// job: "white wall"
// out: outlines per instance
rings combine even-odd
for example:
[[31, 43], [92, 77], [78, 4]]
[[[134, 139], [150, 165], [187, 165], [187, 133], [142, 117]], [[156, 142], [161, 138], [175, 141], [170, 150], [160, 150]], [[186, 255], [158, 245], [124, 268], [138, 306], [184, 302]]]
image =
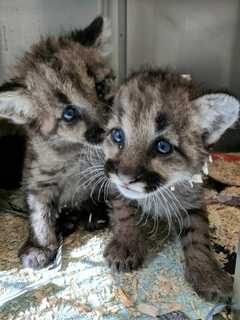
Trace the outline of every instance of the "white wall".
[[0, 81], [6, 77], [8, 68], [32, 43], [37, 41], [41, 35], [52, 34], [59, 34], [61, 31], [85, 26], [97, 15], [101, 13], [101, 0], [0, 0]]
[[156, 65], [164, 67], [169, 66], [178, 70], [183, 73], [191, 73], [198, 81], [202, 82], [211, 87], [226, 87], [232, 90], [240, 96], [240, 17], [240, 1], [236, 0], [204, 0], [200, 1], [194, 0], [129, 0], [127, 8], [127, 35], [127, 68], [128, 72], [136, 68], [145, 63], [152, 63]]

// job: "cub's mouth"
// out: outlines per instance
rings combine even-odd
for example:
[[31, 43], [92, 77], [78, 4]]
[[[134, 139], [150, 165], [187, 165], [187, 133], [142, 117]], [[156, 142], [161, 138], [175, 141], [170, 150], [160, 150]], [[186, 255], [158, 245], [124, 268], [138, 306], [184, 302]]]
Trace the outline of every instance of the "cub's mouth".
[[148, 197], [152, 193], [159, 189], [163, 185], [165, 184], [166, 180], [157, 173], [141, 166], [134, 168], [130, 171], [128, 167], [122, 167], [118, 160], [108, 159], [105, 164], [105, 173], [106, 175], [116, 187], [121, 194], [127, 198], [132, 199], [142, 199]]
[[110, 174], [109, 177], [111, 181], [116, 187], [121, 194], [125, 197], [132, 200], [143, 199], [149, 196], [149, 194], [155, 191], [156, 191], [157, 187], [154, 188], [156, 189], [149, 188], [149, 191], [146, 183], [139, 181], [134, 182], [130, 180], [127, 176], [122, 175]]

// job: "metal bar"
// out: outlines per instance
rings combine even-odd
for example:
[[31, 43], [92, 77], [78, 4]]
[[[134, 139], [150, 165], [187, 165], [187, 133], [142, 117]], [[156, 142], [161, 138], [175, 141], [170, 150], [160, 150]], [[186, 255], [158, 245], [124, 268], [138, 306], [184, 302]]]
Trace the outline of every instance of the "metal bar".
[[126, 78], [127, 62], [126, 34], [127, 30], [126, 20], [127, 0], [102, 0], [102, 4], [101, 4], [103, 16], [107, 17], [111, 20], [112, 34], [112, 43], [113, 51], [111, 61], [112, 66], [116, 74], [117, 79], [117, 83], [120, 83]]

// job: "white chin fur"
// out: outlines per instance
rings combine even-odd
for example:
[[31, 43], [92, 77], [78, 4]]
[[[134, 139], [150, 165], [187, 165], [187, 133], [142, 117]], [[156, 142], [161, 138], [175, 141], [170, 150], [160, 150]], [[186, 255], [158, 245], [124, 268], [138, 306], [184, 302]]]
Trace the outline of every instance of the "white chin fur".
[[147, 194], [145, 193], [132, 190], [127, 189], [118, 185], [116, 185], [121, 194], [123, 194], [124, 197], [131, 199], [142, 199], [147, 197]]

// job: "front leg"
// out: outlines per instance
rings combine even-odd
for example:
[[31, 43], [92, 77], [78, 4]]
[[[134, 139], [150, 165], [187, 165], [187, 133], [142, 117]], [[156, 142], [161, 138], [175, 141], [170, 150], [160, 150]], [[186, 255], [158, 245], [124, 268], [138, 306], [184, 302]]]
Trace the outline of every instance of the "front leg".
[[104, 252], [104, 256], [108, 262], [109, 266], [113, 268], [113, 270], [119, 271], [131, 271], [136, 269], [142, 265], [146, 252], [146, 244], [143, 236], [138, 225], [137, 209], [131, 206], [125, 202], [121, 200], [113, 200], [112, 203], [112, 211], [110, 216], [110, 220], [112, 225], [113, 237], [106, 247]]
[[44, 267], [48, 265], [55, 257], [57, 251], [58, 245], [55, 228], [55, 221], [56, 217], [54, 208], [50, 204], [49, 198], [46, 193], [36, 195], [30, 194], [27, 199], [30, 211], [30, 227], [29, 236], [26, 242], [22, 247], [19, 252], [19, 256], [24, 267], [28, 267], [36, 269]]
[[181, 237], [185, 258], [185, 262], [186, 266], [185, 273], [186, 278], [190, 283], [199, 295], [209, 301], [227, 301], [231, 296], [233, 282], [231, 276], [222, 270], [221, 269], [210, 248], [209, 231], [209, 225], [207, 215], [205, 210], [189, 210], [189, 217], [184, 218], [184, 226]]

